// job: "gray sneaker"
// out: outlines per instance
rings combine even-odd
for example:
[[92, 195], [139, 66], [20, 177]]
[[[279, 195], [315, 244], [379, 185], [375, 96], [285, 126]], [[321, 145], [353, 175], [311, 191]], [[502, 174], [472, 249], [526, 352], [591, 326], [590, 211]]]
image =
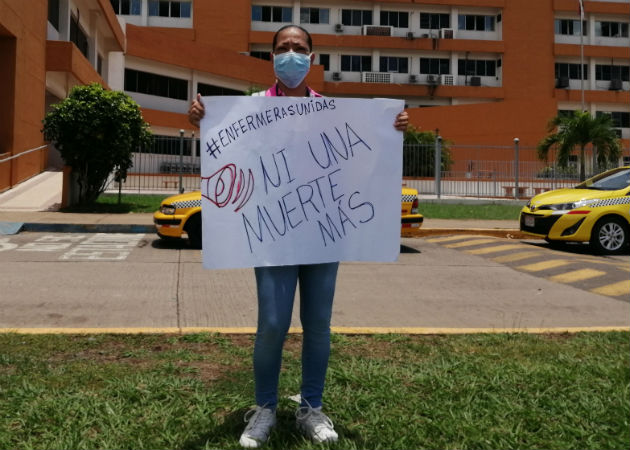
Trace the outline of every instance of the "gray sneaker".
[[322, 407], [313, 408], [309, 406], [305, 406], [299, 408], [296, 412], [296, 424], [298, 429], [308, 438], [317, 443], [329, 442], [336, 442], [338, 439], [338, 434], [335, 432], [333, 422], [322, 411]]
[[276, 415], [275, 410], [258, 406], [245, 413], [244, 420], [247, 424], [247, 425], [240, 438], [239, 442], [242, 447], [247, 448], [256, 448], [261, 446], [268, 440], [272, 428], [276, 423]]

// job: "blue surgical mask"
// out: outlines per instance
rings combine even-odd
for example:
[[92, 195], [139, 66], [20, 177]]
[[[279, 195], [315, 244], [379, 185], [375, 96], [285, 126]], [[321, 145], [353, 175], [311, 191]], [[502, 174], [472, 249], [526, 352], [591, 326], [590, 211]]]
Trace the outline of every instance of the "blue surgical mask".
[[291, 51], [275, 55], [274, 56], [274, 70], [278, 79], [289, 88], [293, 89], [299, 85], [304, 80], [310, 69], [310, 55], [298, 53]]

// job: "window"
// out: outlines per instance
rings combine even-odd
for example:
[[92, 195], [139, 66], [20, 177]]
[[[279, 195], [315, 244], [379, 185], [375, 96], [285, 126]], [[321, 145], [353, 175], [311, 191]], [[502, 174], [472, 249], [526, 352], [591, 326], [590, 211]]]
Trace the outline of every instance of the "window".
[[164, 97], [180, 100], [188, 100], [188, 81], [181, 79], [140, 71], [129, 69], [125, 69], [125, 90], [128, 91]]
[[574, 114], [574, 110], [558, 110], [557, 116], [560, 117], [564, 117], [568, 118], [573, 116]]
[[495, 30], [495, 16], [475, 15], [458, 15], [458, 30], [491, 31]]
[[566, 19], [555, 19], [554, 26], [556, 35], [572, 35], [579, 36], [582, 29], [584, 30], [583, 35], [586, 36], [587, 34], [587, 21], [582, 22], [582, 27], [580, 24], [580, 20]]
[[595, 68], [596, 80], [600, 80], [609, 81], [613, 79], [620, 79], [623, 81], [630, 81], [630, 66], [624, 66], [602, 65], [597, 64]]
[[141, 15], [141, 0], [109, 0], [116, 14], [121, 15]]
[[408, 73], [408, 57], [386, 57], [380, 57], [380, 61], [379, 70], [381, 72], [406, 73]]
[[351, 55], [341, 55], [341, 70], [351, 72], [367, 72], [371, 71], [371, 56]]
[[250, 51], [250, 56], [260, 59], [269, 61], [271, 60], [271, 56], [269, 51]]
[[[172, 136], [158, 135], [151, 135], [150, 143], [146, 146], [142, 146], [139, 150], [140, 153], [160, 154], [169, 155], [180, 155], [180, 138]], [[177, 173], [181, 170], [187, 170], [186, 163], [183, 168], [177, 163], [162, 162], [161, 166], [161, 170], [170, 173], [174, 172]], [[183, 156], [191, 156], [191, 149], [192, 139], [188, 138], [183, 138]], [[195, 138], [196, 156], [200, 157], [200, 140]], [[199, 166], [193, 168], [187, 173], [199, 174]]]
[[89, 46], [88, 42], [87, 37], [81, 28], [76, 17], [72, 14], [70, 22], [70, 41], [74, 43], [81, 52], [87, 59], [89, 51]]
[[[581, 79], [580, 66], [579, 64], [561, 63], [555, 63], [555, 78], [560, 79], [558, 78], [567, 77], [570, 79]], [[583, 68], [584, 76], [584, 80], [588, 80], [588, 65], [584, 63]]]
[[596, 116], [597, 117], [604, 115], [609, 115], [612, 119], [613, 127], [620, 128], [630, 128], [630, 112], [611, 112], [597, 111]]
[[629, 24], [621, 22], [607, 22], [596, 22], [595, 31], [596, 36], [611, 37], [629, 37]]
[[58, 32], [59, 30], [59, 0], [48, 0], [48, 20]]
[[169, 17], [178, 18], [190, 18], [192, 11], [192, 5], [190, 1], [160, 0], [149, 0], [149, 16]]
[[409, 28], [409, 12], [387, 11], [381, 11], [380, 16], [380, 24], [384, 26], [390, 26], [400, 28]]
[[330, 70], [330, 55], [328, 54], [319, 54], [319, 64], [323, 66], [325, 72]]
[[97, 65], [96, 70], [97, 68], [97, 73], [102, 76], [103, 74], [103, 58], [99, 53], [97, 56]]
[[420, 74], [434, 74], [438, 75], [443, 74], [450, 74], [450, 59], [434, 58], [420, 58]]
[[472, 60], [458, 59], [458, 75], [462, 75], [487, 76], [496, 76], [496, 60]]
[[450, 28], [450, 14], [426, 13], [420, 13], [420, 29], [433, 29]]
[[212, 85], [203, 83], [197, 83], [197, 92], [204, 96], [235, 96], [244, 95], [243, 91], [231, 89], [219, 86]]
[[321, 24], [329, 24], [329, 9], [325, 8], [300, 8], [300, 23]]
[[342, 9], [342, 25], [353, 26], [372, 25], [372, 10], [360, 10]]
[[273, 22], [285, 22], [292, 23], [292, 7], [268, 6], [252, 5], [252, 21]]

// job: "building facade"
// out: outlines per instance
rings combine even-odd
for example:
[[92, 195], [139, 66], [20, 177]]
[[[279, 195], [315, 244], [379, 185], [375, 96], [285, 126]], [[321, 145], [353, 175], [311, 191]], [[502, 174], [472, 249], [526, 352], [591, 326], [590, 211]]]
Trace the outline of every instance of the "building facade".
[[[177, 136], [180, 129], [192, 131], [185, 114], [197, 91], [205, 95], [238, 95], [244, 91], [266, 87], [275, 81], [269, 55], [273, 33], [282, 25], [298, 23], [312, 33], [317, 62], [308, 77], [309, 85], [326, 96], [404, 99], [412, 123], [423, 130], [438, 130], [441, 135], [459, 145], [509, 145], [517, 136], [523, 146], [534, 146], [545, 135], [547, 122], [558, 113], [584, 108], [594, 114], [611, 114], [626, 148], [630, 141], [630, 4], [629, 0], [585, 1], [581, 12], [579, 0], [436, 0], [324, 1], [234, 0], [228, 3], [217, 0], [37, 0], [27, 2], [0, 0], [0, 45], [3, 49], [2, 78], [14, 80], [0, 85], [14, 102], [12, 108], [3, 104], [0, 118], [13, 117], [13, 122], [2, 120], [0, 153], [13, 155], [43, 144], [39, 130], [46, 105], [64, 96], [72, 85], [96, 80], [132, 96], [139, 104], [155, 135]], [[26, 155], [11, 170], [10, 184], [26, 173], [19, 167], [33, 163]], [[6, 164], [0, 163], [0, 189], [8, 185], [3, 179]], [[23, 95], [30, 106], [20, 106]], [[40, 156], [40, 169], [47, 163]]]

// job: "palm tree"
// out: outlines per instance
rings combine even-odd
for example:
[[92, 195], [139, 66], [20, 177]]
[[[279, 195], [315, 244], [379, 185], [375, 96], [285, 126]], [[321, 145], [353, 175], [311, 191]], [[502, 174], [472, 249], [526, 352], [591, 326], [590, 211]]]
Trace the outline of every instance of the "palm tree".
[[546, 160], [551, 147], [558, 147], [557, 160], [560, 167], [566, 168], [571, 154], [577, 145], [580, 149], [580, 180], [585, 181], [585, 147], [590, 143], [597, 149], [597, 162], [599, 166], [604, 166], [608, 163], [615, 163], [619, 160], [621, 153], [621, 144], [613, 128], [612, 117], [608, 114], [603, 114], [594, 118], [588, 111], [576, 111], [571, 115], [560, 114], [549, 122], [548, 129], [549, 134], [539, 143], [537, 149], [539, 158]]

